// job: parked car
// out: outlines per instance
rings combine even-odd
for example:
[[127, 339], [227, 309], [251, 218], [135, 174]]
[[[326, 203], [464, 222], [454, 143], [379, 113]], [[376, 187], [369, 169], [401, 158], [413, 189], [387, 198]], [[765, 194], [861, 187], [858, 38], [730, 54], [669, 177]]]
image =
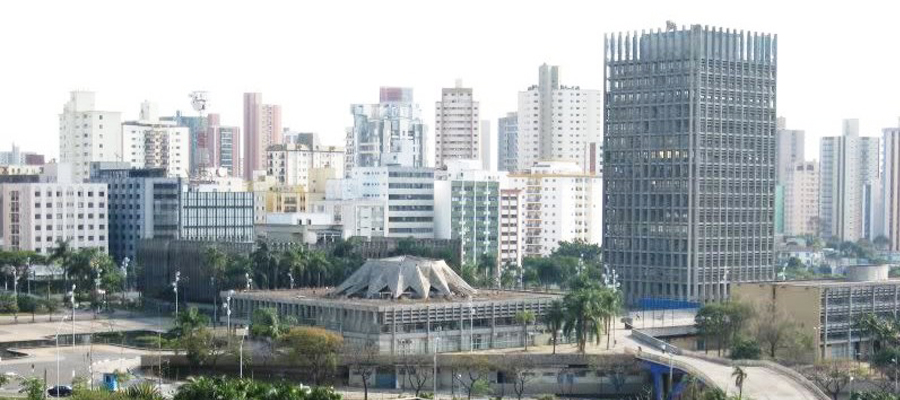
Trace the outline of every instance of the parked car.
[[68, 397], [72, 396], [73, 390], [71, 386], [61, 385], [59, 386], [55, 386], [48, 389], [47, 392], [50, 397]]

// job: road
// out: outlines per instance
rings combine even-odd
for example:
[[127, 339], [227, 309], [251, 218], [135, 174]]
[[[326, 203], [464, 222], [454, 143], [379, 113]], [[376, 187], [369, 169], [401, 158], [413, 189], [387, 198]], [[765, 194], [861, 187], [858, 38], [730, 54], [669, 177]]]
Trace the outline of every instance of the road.
[[[89, 367], [92, 353], [93, 376], [96, 385], [102, 378], [102, 374], [114, 372], [115, 370], [126, 371], [134, 369], [140, 365], [140, 356], [146, 354], [154, 354], [151, 352], [104, 345], [91, 346], [63, 346], [59, 348], [60, 383], [66, 385], [71, 384], [73, 376], [88, 377], [90, 372]], [[57, 385], [57, 351], [55, 347], [24, 350], [29, 356], [18, 359], [0, 361], [0, 373], [13, 376], [36, 377], [43, 378], [46, 370], [48, 386]], [[20, 388], [18, 380], [13, 378], [12, 383], [0, 389], [0, 394], [16, 393]]]
[[[45, 317], [44, 322], [26, 322], [21, 316], [18, 324], [11, 323], [11, 320], [7, 321], [8, 318], [0, 318], [0, 342], [6, 342], [44, 339], [52, 337], [58, 332], [62, 334], [72, 334], [73, 324], [70, 318], [61, 322], [60, 316], [54, 317], [54, 322], [47, 322]], [[76, 314], [76, 320], [74, 324], [74, 329], [76, 333], [119, 331], [142, 330], [166, 330], [170, 328], [169, 319], [149, 318], [108, 318], [104, 317], [93, 319], [92, 314]]]
[[[757, 400], [823, 400], [819, 395], [780, 371], [766, 367], [748, 366], [742, 368], [747, 374], [743, 389], [743, 396]], [[677, 355], [665, 354], [642, 343], [638, 343], [629, 337], [622, 340], [626, 342], [632, 342], [635, 349], [640, 346], [641, 350], [637, 357], [647, 359], [652, 356], [661, 357], [664, 362], [670, 358], [676, 363], [681, 362], [703, 373], [714, 382], [716, 386], [730, 394], [738, 395], [738, 390], [731, 375], [734, 367], [712, 362], [688, 355]], [[650, 357], [645, 354], [651, 353]]]

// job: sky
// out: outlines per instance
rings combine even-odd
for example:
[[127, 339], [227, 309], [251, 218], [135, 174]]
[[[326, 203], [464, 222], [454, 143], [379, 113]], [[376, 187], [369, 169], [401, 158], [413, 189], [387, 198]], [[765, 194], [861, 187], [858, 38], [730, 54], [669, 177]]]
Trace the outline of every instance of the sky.
[[680, 25], [699, 24], [778, 34], [778, 114], [787, 118], [789, 128], [806, 130], [806, 159], [817, 158], [819, 137], [840, 135], [842, 118], [860, 118], [862, 135], [880, 135], [881, 128], [900, 125], [900, 31], [895, 27], [900, 3], [888, 1], [835, 1], [810, 3], [782, 1], [493, 1], [338, 1], [91, 1], [29, 1], [0, 2], [0, 150], [8, 150], [13, 141], [24, 150], [58, 157], [58, 116], [72, 89], [95, 91], [98, 109], [123, 112], [123, 120], [137, 119], [142, 100], [158, 102], [160, 115], [173, 115], [176, 108], [191, 113], [189, 93], [196, 90], [209, 91], [210, 111], [222, 114], [223, 124], [242, 126], [242, 92], [262, 92], [265, 103], [283, 105], [283, 125], [295, 131], [316, 131], [324, 144], [344, 145], [345, 129], [352, 124], [350, 103], [377, 103], [379, 86], [411, 86], [432, 134], [435, 104], [443, 87], [452, 87], [457, 78], [473, 89], [484, 119], [490, 119], [495, 131], [497, 118], [517, 109], [517, 92], [537, 82], [538, 67], [543, 63], [560, 66], [560, 84], [602, 90], [604, 33], [662, 28], [669, 19]]

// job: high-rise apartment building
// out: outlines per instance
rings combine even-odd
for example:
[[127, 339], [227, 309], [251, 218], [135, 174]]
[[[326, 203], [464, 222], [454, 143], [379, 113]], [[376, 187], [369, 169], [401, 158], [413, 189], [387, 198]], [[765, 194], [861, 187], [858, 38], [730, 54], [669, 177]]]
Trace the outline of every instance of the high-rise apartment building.
[[500, 220], [498, 253], [498, 262], [502, 269], [513, 266], [522, 268], [522, 240], [524, 227], [521, 223], [524, 217], [524, 190], [517, 188], [500, 188]]
[[165, 168], [145, 169], [99, 169], [93, 173], [92, 182], [108, 185], [109, 253], [118, 264], [125, 256], [132, 260], [136, 259], [138, 244], [141, 239], [175, 239], [179, 238], [181, 196], [184, 179], [170, 176]]
[[224, 168], [229, 176], [234, 177], [243, 177], [242, 168], [240, 146], [240, 128], [235, 126], [227, 126], [221, 125], [219, 114], [209, 114], [207, 132], [204, 138], [206, 156], [201, 158], [200, 167], [204, 168], [208, 167], [213, 168]]
[[884, 161], [882, 182], [884, 215], [884, 219], [886, 223], [883, 234], [890, 240], [890, 250], [896, 252], [900, 251], [900, 122], [897, 128], [885, 128], [883, 131]]
[[91, 183], [11, 183], [0, 185], [0, 211], [3, 215], [2, 233], [2, 250], [27, 250], [49, 255], [60, 241], [67, 241], [73, 249], [96, 248], [106, 251], [108, 242], [107, 193], [107, 185]]
[[244, 93], [244, 145], [243, 175], [245, 180], [252, 181], [253, 171], [264, 171], [266, 167], [266, 150], [269, 146], [283, 143], [283, 130], [282, 125], [281, 106], [277, 105], [262, 104], [262, 93]]
[[435, 103], [435, 112], [436, 120], [435, 125], [436, 167], [445, 169], [447, 160], [458, 159], [480, 159], [481, 143], [479, 116], [479, 103], [474, 100], [472, 88], [462, 88], [462, 82], [458, 80], [455, 87], [442, 89], [441, 100]]
[[63, 111], [59, 116], [60, 148], [60, 163], [72, 164], [72, 179], [76, 182], [82, 182], [90, 178], [90, 163], [96, 161], [119, 161], [124, 159], [122, 153], [122, 135], [121, 112], [100, 111], [95, 109], [95, 96], [93, 92], [73, 91], [70, 95], [70, 100], [65, 105]]
[[190, 128], [179, 126], [173, 121], [161, 121], [155, 111], [156, 105], [145, 101], [142, 105], [139, 120], [122, 123], [122, 147], [120, 153], [124, 161], [129, 162], [133, 168], [164, 168], [169, 176], [182, 177], [188, 177], [190, 169]]
[[[482, 168], [482, 164], [477, 160], [447, 160], [447, 170], [442, 172], [434, 183], [435, 231], [435, 239], [459, 239], [461, 247], [461, 262], [465, 264], [480, 265], [483, 258], [489, 257], [493, 266], [498, 266], [499, 239], [500, 186], [506, 179], [506, 173], [493, 172]], [[495, 278], [499, 279], [499, 268], [493, 268], [497, 274]]]
[[522, 190], [523, 196], [519, 205], [521, 230], [520, 245], [522, 256], [547, 256], [558, 247], [559, 242], [580, 240], [588, 243], [601, 244], [603, 202], [602, 193], [602, 179], [598, 176], [585, 173], [577, 163], [569, 161], [542, 161], [532, 166], [527, 174], [515, 174], [509, 176], [509, 188]]
[[645, 298], [691, 301], [721, 300], [727, 298], [729, 282], [772, 280], [774, 261], [774, 224], [777, 36], [693, 25], [639, 33], [607, 35], [605, 46], [605, 98], [603, 255], [604, 261], [621, 275], [626, 302], [632, 305]]
[[805, 131], [801, 130], [786, 129], [786, 119], [783, 117], [778, 117], [776, 125], [776, 180], [778, 185], [784, 185], [786, 177], [789, 171], [793, 170], [795, 165], [805, 161], [804, 141], [805, 137]]
[[796, 162], [793, 167], [786, 172], [784, 179], [784, 234], [789, 236], [808, 235], [819, 235], [819, 170], [816, 162]]
[[576, 86], [560, 86], [558, 67], [544, 64], [539, 69], [539, 83], [519, 93], [518, 106], [518, 123], [517, 171], [524, 171], [541, 161], [575, 161], [583, 170], [588, 171], [588, 149], [590, 143], [597, 143], [602, 140], [602, 123], [601, 94], [600, 90], [584, 90]]
[[345, 174], [349, 176], [354, 167], [374, 167], [395, 165], [409, 167], [424, 167], [426, 155], [426, 128], [420, 116], [421, 112], [419, 106], [413, 103], [412, 89], [406, 88], [382, 87], [380, 93], [380, 103], [368, 105], [356, 104], [350, 106], [354, 121], [354, 126], [348, 129], [346, 140]]
[[[383, 210], [384, 214], [376, 219], [383, 224], [383, 228], [374, 228], [381, 236], [390, 237], [431, 239], [435, 237], [434, 209], [434, 169], [397, 166], [388, 166], [384, 167], [358, 167], [351, 170], [349, 178], [329, 181], [327, 200], [332, 200], [331, 205], [336, 205], [336, 201], [363, 201], [370, 205], [372, 201], [382, 202], [381, 207], [366, 207], [367, 213], [377, 209]], [[344, 218], [335, 216], [335, 220], [343, 220]]]
[[496, 137], [491, 133], [491, 122], [487, 120], [483, 120], [480, 122], [481, 126], [481, 133], [482, 141], [481, 139], [480, 157], [483, 169], [487, 171], [496, 171], [496, 154], [494, 148], [496, 148]]
[[[199, 115], [186, 115], [179, 110], [173, 116], [161, 117], [161, 121], [173, 122], [176, 126], [186, 128], [188, 133], [185, 138], [186, 142], [185, 147], [189, 156], [189, 164], [188, 168], [189, 174], [194, 175], [200, 172], [202, 168], [209, 167], [209, 159], [207, 139], [207, 133], [209, 121], [207, 116]], [[156, 105], [154, 104], [151, 112], [154, 117], [157, 115], [156, 109]]]
[[497, 167], [499, 171], [518, 172], [518, 163], [517, 159], [518, 149], [518, 113], [512, 112], [498, 119], [497, 140], [498, 145], [497, 156]]
[[843, 136], [822, 138], [820, 144], [820, 217], [822, 233], [825, 237], [834, 238], [841, 241], [856, 241], [862, 238], [874, 239], [871, 235], [875, 224], [873, 215], [876, 211], [878, 202], [877, 195], [880, 186], [879, 161], [879, 137], [859, 137], [859, 119], [845, 119], [843, 123]]

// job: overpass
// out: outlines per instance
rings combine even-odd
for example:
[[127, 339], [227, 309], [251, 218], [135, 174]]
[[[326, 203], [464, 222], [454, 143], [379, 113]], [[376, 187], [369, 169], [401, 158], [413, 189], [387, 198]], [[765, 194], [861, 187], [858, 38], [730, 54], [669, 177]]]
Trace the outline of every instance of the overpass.
[[[706, 385], [716, 387], [730, 394], [739, 394], [732, 375], [734, 366], [740, 366], [747, 374], [743, 387], [743, 396], [758, 400], [831, 400], [826, 394], [798, 372], [772, 362], [752, 360], [741, 360], [735, 361], [718, 359], [700, 354], [685, 352], [657, 339], [644, 335], [638, 331], [633, 331], [630, 338], [637, 347], [626, 348], [626, 352], [634, 354], [636, 358], [646, 362], [650, 367], [651, 373], [655, 372], [654, 383], [658, 400], [663, 398], [661, 388], [667, 387], [664, 382], [669, 376], [658, 376], [661, 370], [665, 375], [667, 370], [678, 370], [695, 378]], [[684, 384], [682, 380], [672, 383], [676, 396]]]

